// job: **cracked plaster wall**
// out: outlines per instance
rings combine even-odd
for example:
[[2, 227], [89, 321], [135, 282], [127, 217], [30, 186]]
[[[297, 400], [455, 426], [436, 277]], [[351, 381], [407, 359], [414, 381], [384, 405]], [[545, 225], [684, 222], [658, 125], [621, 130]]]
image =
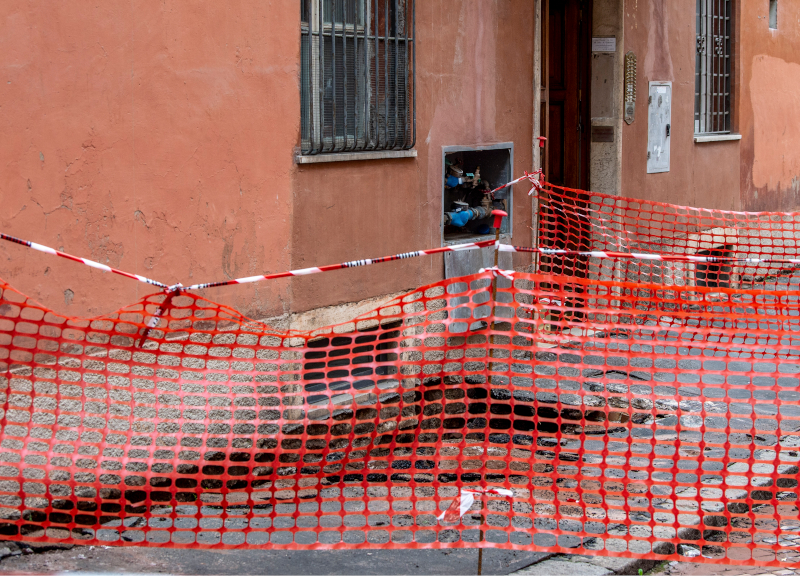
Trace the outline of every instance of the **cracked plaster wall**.
[[[291, 247], [293, 150], [299, 127], [298, 107], [299, 15], [296, 3], [253, 0], [191, 3], [174, 0], [43, 3], [5, 0], [0, 10], [0, 230], [168, 283], [213, 281], [289, 268]], [[71, 315], [106, 314], [154, 290], [141, 284], [6, 243], [0, 246], [0, 277], [54, 309]], [[206, 295], [256, 317], [282, 314], [292, 307], [288, 281], [210, 290]]]

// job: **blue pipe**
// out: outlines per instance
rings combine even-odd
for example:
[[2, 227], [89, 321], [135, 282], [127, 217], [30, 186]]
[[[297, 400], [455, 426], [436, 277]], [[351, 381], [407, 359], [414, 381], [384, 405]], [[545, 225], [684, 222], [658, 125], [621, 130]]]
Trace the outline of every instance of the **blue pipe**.
[[479, 207], [466, 209], [458, 212], [445, 212], [445, 223], [458, 227], [464, 227], [469, 221], [486, 217], [485, 210]]

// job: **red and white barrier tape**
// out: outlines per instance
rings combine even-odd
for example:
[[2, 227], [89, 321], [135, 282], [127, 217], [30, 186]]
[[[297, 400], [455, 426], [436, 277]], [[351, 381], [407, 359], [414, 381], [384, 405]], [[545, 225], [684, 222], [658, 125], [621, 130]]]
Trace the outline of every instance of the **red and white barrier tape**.
[[[496, 240], [486, 240], [472, 243], [468, 243], [406, 253], [371, 259], [359, 260], [319, 267], [315, 267], [266, 275], [251, 276], [227, 281], [205, 283], [181, 287], [181, 290], [192, 290], [263, 281], [294, 276], [301, 276], [349, 268], [357, 267], [446, 252], [478, 249], [493, 246], [497, 244]], [[529, 195], [535, 191], [543, 189], [542, 170], [531, 173], [525, 172], [523, 176], [485, 193], [492, 195], [496, 192], [527, 179], [533, 184]], [[510, 277], [505, 271], [499, 271], [503, 276]]]
[[181, 288], [181, 290], [195, 290], [213, 287], [248, 283], [294, 276], [301, 276], [349, 268], [359, 267], [439, 253], [479, 249], [494, 246], [497, 241], [489, 240], [405, 253], [371, 259], [358, 260], [325, 266], [308, 268], [266, 275], [253, 276], [226, 281], [197, 284]]
[[[499, 252], [530, 252], [553, 256], [579, 256], [614, 259], [632, 259], [686, 262], [716, 263], [727, 262], [745, 264], [777, 263], [800, 264], [800, 259], [784, 258], [755, 258], [721, 257], [686, 255], [593, 251], [580, 251], [516, 246], [499, 244], [494, 239], [398, 254], [371, 259], [358, 260], [325, 266], [308, 268], [271, 274], [247, 277], [224, 281], [190, 285], [185, 287], [180, 284], [171, 286], [139, 275], [125, 272], [91, 260], [74, 256], [39, 244], [0, 233], [0, 239], [19, 244], [43, 252], [79, 262], [91, 267], [123, 276], [161, 288], [168, 294], [174, 294], [183, 291], [249, 283], [295, 276], [300, 276], [376, 264], [446, 252], [479, 249], [497, 245]], [[531, 181], [532, 186], [529, 195], [544, 188], [542, 170], [524, 174], [524, 175], [487, 193], [491, 194], [525, 180]], [[492, 271], [495, 276], [502, 275], [507, 278], [512, 278], [511, 272], [492, 267], [480, 271]], [[157, 316], [150, 321], [157, 322]]]
[[[479, 249], [494, 246], [496, 241], [488, 240], [417, 251], [370, 259], [356, 260], [337, 264], [241, 278], [225, 281], [191, 285], [185, 287], [180, 284], [171, 286], [136, 274], [128, 273], [88, 259], [78, 257], [35, 243], [0, 233], [0, 238], [32, 249], [78, 262], [94, 268], [113, 273], [161, 288], [168, 293], [255, 282], [294, 276], [301, 276], [331, 271], [358, 267], [447, 252]], [[499, 244], [498, 249], [502, 252], [537, 253], [553, 256], [578, 256], [613, 259], [632, 259], [670, 261], [700, 263], [733, 263], [744, 264], [783, 263], [800, 265], [800, 258], [750, 258], [641, 253], [634, 253], [603, 251], [581, 251], [528, 247]], [[487, 268], [480, 271], [492, 271], [494, 275], [502, 275], [511, 279], [510, 272], [496, 268]], [[509, 185], [526, 178], [522, 177]]]
[[493, 246], [497, 243], [494, 239], [448, 246], [432, 249], [410, 252], [370, 259], [357, 260], [336, 264], [277, 273], [268, 275], [261, 275], [242, 278], [226, 281], [192, 285], [184, 287], [179, 283], [172, 286], [135, 274], [125, 272], [91, 260], [74, 256], [39, 244], [0, 233], [0, 238], [21, 245], [46, 253], [62, 257], [95, 268], [120, 275], [162, 288], [166, 293], [175, 293], [183, 291], [254, 282], [294, 276], [300, 276], [330, 271], [376, 264], [434, 254], [448, 252], [479, 249]]
[[498, 267], [491, 267], [487, 268], [481, 268], [478, 273], [492, 272], [493, 276], [497, 277], [498, 276], [502, 276], [510, 280], [514, 280], [513, 276], [514, 272], [513, 270], [505, 270]]
[[526, 172], [525, 170], [524, 175], [512, 181], [498, 187], [490, 191], [486, 191], [485, 193], [490, 195], [493, 199], [495, 193], [501, 190], [514, 185], [526, 179], [530, 181], [532, 185], [532, 187], [528, 194], [529, 196], [535, 191], [543, 190], [543, 183], [541, 179], [543, 176], [542, 170], [538, 170], [531, 173]]
[[[247, 277], [226, 281], [197, 284], [185, 287], [180, 284], [169, 286], [165, 284], [139, 275], [126, 272], [107, 266], [91, 260], [74, 256], [39, 244], [0, 233], [0, 239], [19, 244], [33, 249], [79, 262], [91, 267], [117, 274], [162, 288], [169, 294], [177, 293], [182, 291], [248, 283], [294, 276], [298, 276], [369, 265], [446, 252], [484, 248], [495, 245], [496, 240], [489, 240], [405, 253], [372, 259], [358, 260], [326, 266], [309, 268], [272, 274]], [[541, 189], [542, 184], [539, 180], [540, 171], [531, 174], [527, 172], [522, 176], [489, 192], [491, 194], [527, 179], [533, 183], [534, 187], [531, 192], [535, 189]], [[157, 317], [150, 320], [157, 322]]]
[[532, 187], [528, 193], [529, 196], [536, 192], [543, 191], [543, 180], [544, 176], [543, 171], [540, 169], [531, 173], [525, 172], [524, 177], [528, 179], [531, 183]]
[[582, 251], [515, 246], [501, 244], [498, 250], [502, 252], [537, 252], [544, 255], [557, 256], [580, 256], [613, 259], [630, 259], [708, 263], [729, 263], [749, 264], [772, 263], [800, 264], [800, 259], [794, 258], [756, 258], [722, 257], [668, 254], [633, 253], [602, 251]]
[[145, 283], [166, 289], [170, 289], [167, 285], [159, 282], [136, 274], [128, 273], [88, 259], [77, 257], [54, 249], [49, 247], [1, 233], [0, 234], [0, 239], [25, 246], [41, 252], [62, 257], [91, 267], [123, 276]]
[[436, 520], [452, 523], [458, 522], [470, 509], [475, 501], [475, 496], [481, 494], [487, 494], [491, 493], [500, 495], [509, 498], [514, 496], [511, 490], [502, 488], [470, 489], [461, 488], [459, 497], [453, 500], [447, 510], [438, 516]]

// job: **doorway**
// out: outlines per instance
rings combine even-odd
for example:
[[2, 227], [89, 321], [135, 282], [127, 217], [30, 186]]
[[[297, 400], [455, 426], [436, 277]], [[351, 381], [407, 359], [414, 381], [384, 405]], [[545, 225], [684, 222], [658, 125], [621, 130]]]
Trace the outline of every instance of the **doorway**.
[[590, 113], [590, 41], [592, 0], [544, 0], [542, 47], [543, 114], [544, 136], [548, 138], [545, 154], [545, 173], [549, 182], [569, 188], [588, 189]]
[[[539, 242], [541, 247], [582, 251], [591, 249], [589, 220], [582, 217], [588, 205], [588, 196], [577, 191], [588, 189], [590, 113], [590, 37], [593, 0], [543, 0], [542, 37], [542, 103], [541, 118], [543, 133], [547, 140], [542, 164], [547, 181], [554, 185], [565, 188], [553, 190], [553, 199], [570, 206], [570, 216], [547, 201], [541, 203], [539, 211]], [[581, 256], [541, 257], [539, 271], [558, 275], [586, 277], [588, 259]]]

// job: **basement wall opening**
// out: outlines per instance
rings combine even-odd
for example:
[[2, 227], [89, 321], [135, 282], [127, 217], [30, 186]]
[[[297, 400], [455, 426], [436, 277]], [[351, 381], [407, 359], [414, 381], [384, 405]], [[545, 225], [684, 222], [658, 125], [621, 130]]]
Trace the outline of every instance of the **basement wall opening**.
[[442, 196], [442, 245], [449, 245], [489, 239], [494, 237], [495, 232], [492, 226], [491, 210], [498, 209], [506, 211], [510, 216], [503, 219], [501, 226], [501, 239], [511, 239], [513, 227], [513, 187], [496, 192], [492, 198], [487, 192], [512, 180], [513, 154], [513, 142], [487, 146], [453, 146], [443, 147]]

